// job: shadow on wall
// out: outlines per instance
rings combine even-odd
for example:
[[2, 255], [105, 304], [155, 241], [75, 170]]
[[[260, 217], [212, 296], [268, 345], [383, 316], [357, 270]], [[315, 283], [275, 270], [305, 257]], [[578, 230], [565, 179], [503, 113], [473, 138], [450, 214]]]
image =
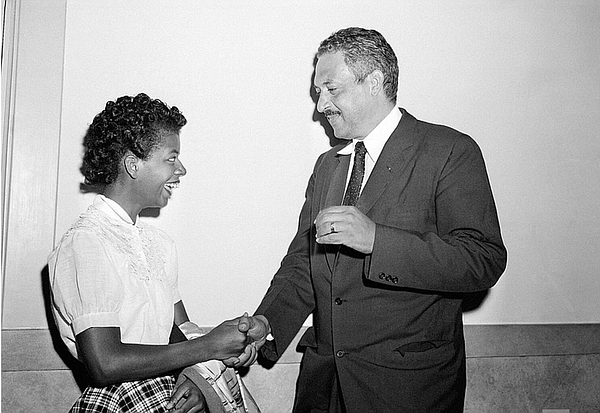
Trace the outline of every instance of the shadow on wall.
[[312, 122], [319, 122], [321, 126], [324, 130], [326, 135], [329, 139], [329, 143], [331, 147], [333, 147], [344, 142], [344, 140], [338, 139], [335, 137], [334, 132], [331, 126], [324, 115], [318, 112], [317, 105], [319, 97], [315, 89], [314, 84], [317, 60], [316, 54], [313, 60], [313, 72], [311, 76], [311, 82], [309, 86], [309, 94], [315, 106], [313, 111]]
[[82, 391], [88, 386], [89, 382], [87, 372], [84, 366], [80, 361], [73, 357], [62, 340], [59, 332], [54, 320], [52, 309], [52, 302], [50, 284], [49, 267], [46, 265], [41, 272], [41, 279], [45, 308], [46, 318], [54, 349], [65, 364], [72, 372], [75, 380], [80, 390]]

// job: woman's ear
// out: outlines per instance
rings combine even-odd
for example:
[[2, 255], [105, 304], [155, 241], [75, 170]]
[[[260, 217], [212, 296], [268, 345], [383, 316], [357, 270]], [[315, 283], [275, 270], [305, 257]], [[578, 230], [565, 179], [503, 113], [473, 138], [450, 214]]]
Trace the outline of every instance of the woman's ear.
[[136, 179], [138, 175], [140, 159], [136, 156], [130, 153], [124, 157], [123, 164], [124, 162], [124, 168], [126, 172], [132, 179]]

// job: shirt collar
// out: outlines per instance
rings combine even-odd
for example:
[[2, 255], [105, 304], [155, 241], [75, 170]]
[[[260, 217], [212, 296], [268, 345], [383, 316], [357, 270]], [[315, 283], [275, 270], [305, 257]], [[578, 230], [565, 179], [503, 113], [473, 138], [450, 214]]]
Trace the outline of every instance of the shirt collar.
[[131, 218], [128, 214], [118, 203], [111, 199], [99, 193], [95, 198], [93, 204], [96, 208], [106, 213], [111, 216], [124, 222], [131, 225], [135, 225]]
[[[363, 139], [368, 154], [376, 163], [376, 161], [381, 153], [385, 144], [399, 123], [402, 115], [398, 108], [394, 107], [386, 117]], [[340, 155], [349, 155], [353, 153], [357, 139], [351, 140], [353, 141], [337, 152]]]

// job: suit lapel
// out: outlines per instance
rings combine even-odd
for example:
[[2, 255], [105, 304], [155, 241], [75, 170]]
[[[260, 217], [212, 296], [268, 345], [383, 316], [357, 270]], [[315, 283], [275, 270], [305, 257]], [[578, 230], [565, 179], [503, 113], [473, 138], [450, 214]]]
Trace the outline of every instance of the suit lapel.
[[337, 165], [333, 171], [324, 203], [321, 205], [321, 209], [331, 206], [341, 205], [344, 193], [349, 165], [350, 160], [350, 156], [342, 156], [336, 155], [335, 158]]
[[392, 180], [403, 180], [408, 181], [410, 174], [402, 173], [409, 164], [408, 160], [413, 152], [416, 147], [416, 141], [419, 137], [416, 131], [417, 120], [405, 111], [401, 109], [403, 114], [399, 124], [386, 143], [364, 188], [359, 199], [357, 206], [363, 213], [367, 214], [384, 192], [387, 187]]
[[[335, 155], [332, 161], [333, 165], [332, 166], [333, 170], [325, 198], [320, 206], [320, 210], [332, 206], [341, 205], [343, 198], [347, 176], [350, 160], [350, 156], [343, 156]], [[332, 246], [324, 245], [326, 254], [325, 258], [331, 274], [332, 274], [335, 263], [339, 250], [339, 246]]]

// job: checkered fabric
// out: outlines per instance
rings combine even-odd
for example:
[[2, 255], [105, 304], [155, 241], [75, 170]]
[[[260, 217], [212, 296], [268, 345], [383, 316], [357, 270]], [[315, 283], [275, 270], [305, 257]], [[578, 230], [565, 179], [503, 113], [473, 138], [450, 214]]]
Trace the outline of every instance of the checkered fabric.
[[83, 393], [70, 410], [71, 413], [95, 412], [100, 413], [158, 413], [167, 412], [166, 405], [170, 398], [174, 388], [175, 380], [173, 376], [165, 376], [152, 379], [122, 383], [118, 385], [113, 385], [102, 388], [91, 387], [87, 387]]

